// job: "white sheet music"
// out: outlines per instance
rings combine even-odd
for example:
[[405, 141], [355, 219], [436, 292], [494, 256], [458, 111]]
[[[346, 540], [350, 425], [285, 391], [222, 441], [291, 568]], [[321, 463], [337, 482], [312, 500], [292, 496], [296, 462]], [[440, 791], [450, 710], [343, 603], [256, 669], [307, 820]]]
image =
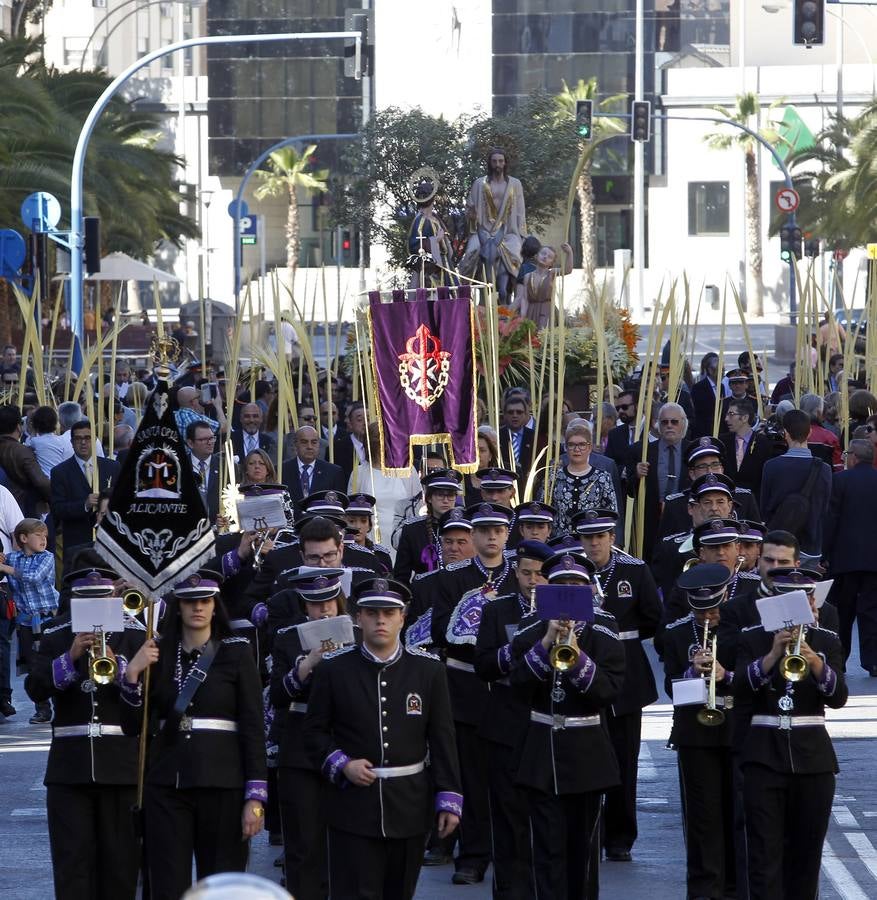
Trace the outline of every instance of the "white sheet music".
[[305, 622], [298, 626], [298, 631], [303, 650], [308, 651], [322, 646], [327, 640], [336, 646], [354, 643], [354, 636], [352, 620], [348, 615], [332, 617]]
[[775, 596], [760, 598], [755, 601], [765, 631], [774, 632], [799, 625], [812, 625], [815, 621], [807, 595], [803, 590], [797, 590]]
[[676, 679], [672, 682], [673, 706], [696, 705], [704, 705], [707, 701], [707, 684], [706, 679], [699, 677], [694, 678]]
[[124, 630], [124, 620], [122, 598], [118, 597], [103, 597], [97, 598], [71, 597], [71, 630], [75, 633], [89, 633], [98, 630], [102, 630], [107, 633], [117, 633]]
[[281, 494], [269, 494], [242, 498], [237, 504], [238, 520], [242, 531], [258, 531], [270, 528], [287, 526], [287, 522], [283, 506], [283, 499]]

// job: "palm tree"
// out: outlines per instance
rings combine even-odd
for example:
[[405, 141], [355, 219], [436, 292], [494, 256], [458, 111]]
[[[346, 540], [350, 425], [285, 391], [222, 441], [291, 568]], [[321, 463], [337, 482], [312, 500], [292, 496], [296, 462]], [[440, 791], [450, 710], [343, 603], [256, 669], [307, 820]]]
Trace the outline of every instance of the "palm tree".
[[292, 147], [285, 147], [272, 152], [269, 157], [269, 171], [257, 170], [255, 174], [262, 182], [255, 192], [255, 198], [260, 199], [270, 196], [288, 196], [288, 206], [286, 230], [287, 252], [287, 267], [289, 271], [290, 288], [294, 285], [295, 273], [298, 267], [299, 239], [300, 230], [297, 200], [297, 189], [301, 188], [309, 195], [327, 191], [328, 169], [307, 171], [312, 164], [316, 145], [308, 145], [301, 155]]
[[[593, 121], [592, 139], [588, 141], [582, 140], [579, 144], [579, 153], [585, 158], [576, 186], [576, 191], [579, 207], [583, 269], [587, 273], [592, 273], [596, 267], [596, 205], [592, 176], [595, 149], [603, 142], [625, 131], [624, 125], [615, 118], [595, 117]], [[586, 81], [579, 79], [574, 89], [562, 80], [563, 90], [555, 96], [558, 118], [566, 121], [575, 119], [577, 100], [593, 100], [596, 109], [607, 110], [616, 105], [623, 95], [617, 95], [598, 100], [598, 85], [595, 77]]]
[[[750, 135], [738, 129], [730, 130], [721, 128], [704, 138], [711, 149], [722, 150], [738, 147], [743, 151], [745, 167], [745, 201], [747, 262], [746, 273], [746, 291], [747, 309], [753, 316], [762, 316], [764, 309], [761, 199], [756, 152], [757, 141]], [[758, 115], [760, 108], [758, 96], [750, 92], [737, 96], [733, 111], [721, 106], [711, 107], [729, 122], [751, 127], [752, 118]], [[758, 133], [772, 144], [778, 143], [780, 139], [777, 130], [772, 128], [758, 129]], [[783, 101], [779, 100], [770, 105], [770, 110]]]

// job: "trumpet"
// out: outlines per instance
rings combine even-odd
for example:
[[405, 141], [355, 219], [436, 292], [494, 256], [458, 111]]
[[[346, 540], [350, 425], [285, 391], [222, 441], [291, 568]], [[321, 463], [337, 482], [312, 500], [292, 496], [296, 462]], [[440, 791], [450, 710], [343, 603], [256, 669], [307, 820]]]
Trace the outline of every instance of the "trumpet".
[[713, 634], [711, 645], [709, 641], [709, 624], [707, 620], [704, 624], [704, 635], [703, 650], [710, 649], [712, 661], [706, 706], [699, 710], [697, 714], [697, 720], [700, 724], [710, 727], [720, 726], [725, 720], [725, 713], [717, 707], [716, 696], [717, 668], [717, 636]]
[[810, 671], [809, 661], [800, 653], [806, 627], [799, 626], [794, 650], [791, 649], [791, 645], [787, 645], [786, 654], [780, 662], [780, 673], [785, 680], [793, 682], [802, 681]]
[[131, 588], [124, 591], [122, 595], [122, 603], [124, 612], [132, 616], [136, 616], [142, 611], [146, 604], [146, 598], [144, 594], [135, 588]]
[[575, 622], [569, 622], [567, 634], [555, 642], [550, 651], [549, 658], [552, 668], [561, 672], [566, 671], [573, 667], [578, 660], [579, 650], [574, 629]]
[[104, 685], [112, 683], [115, 679], [118, 671], [118, 666], [114, 658], [108, 656], [106, 634], [101, 628], [96, 631], [99, 642], [97, 650], [93, 645], [89, 650], [89, 678], [97, 684]]
[[261, 568], [262, 562], [261, 552], [266, 543], [270, 540], [270, 531], [267, 529], [256, 532], [252, 547], [254, 556], [253, 561], [253, 566], [258, 570]]

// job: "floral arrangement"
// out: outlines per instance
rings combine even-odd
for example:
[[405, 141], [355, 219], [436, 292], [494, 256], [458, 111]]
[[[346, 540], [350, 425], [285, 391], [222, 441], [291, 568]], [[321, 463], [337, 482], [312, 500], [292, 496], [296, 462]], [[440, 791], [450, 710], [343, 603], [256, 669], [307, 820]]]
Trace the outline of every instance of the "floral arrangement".
[[[497, 342], [497, 371], [502, 387], [526, 383], [529, 378], [528, 372], [531, 358], [536, 359], [543, 344], [535, 323], [522, 317], [514, 310], [505, 306], [498, 306]], [[483, 377], [492, 370], [492, 366], [488, 366], [486, 357], [487, 337], [487, 310], [479, 305], [476, 309], [477, 322], [476, 327], [476, 364], [479, 375]]]

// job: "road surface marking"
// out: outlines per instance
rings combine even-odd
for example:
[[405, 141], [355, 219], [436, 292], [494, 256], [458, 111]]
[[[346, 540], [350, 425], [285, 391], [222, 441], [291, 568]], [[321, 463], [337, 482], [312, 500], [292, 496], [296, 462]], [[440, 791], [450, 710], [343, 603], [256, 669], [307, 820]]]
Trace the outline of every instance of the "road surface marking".
[[873, 877], [877, 878], [877, 851], [867, 836], [859, 831], [854, 833], [844, 833], [846, 838], [856, 851], [859, 857], [868, 869]]
[[867, 894], [861, 889], [848, 869], [835, 855], [827, 840], [824, 845], [822, 865], [823, 870], [835, 888], [844, 900], [868, 900]]
[[38, 808], [21, 808], [13, 809], [11, 813], [11, 817], [42, 817], [46, 816], [46, 810], [43, 806]]
[[844, 805], [832, 807], [832, 814], [838, 826], [842, 828], [856, 828], [860, 827], [855, 818], [848, 807]]
[[658, 780], [658, 772], [653, 762], [651, 752], [647, 742], [642, 742], [640, 748], [638, 766], [638, 780], [643, 781], [654, 781]]

